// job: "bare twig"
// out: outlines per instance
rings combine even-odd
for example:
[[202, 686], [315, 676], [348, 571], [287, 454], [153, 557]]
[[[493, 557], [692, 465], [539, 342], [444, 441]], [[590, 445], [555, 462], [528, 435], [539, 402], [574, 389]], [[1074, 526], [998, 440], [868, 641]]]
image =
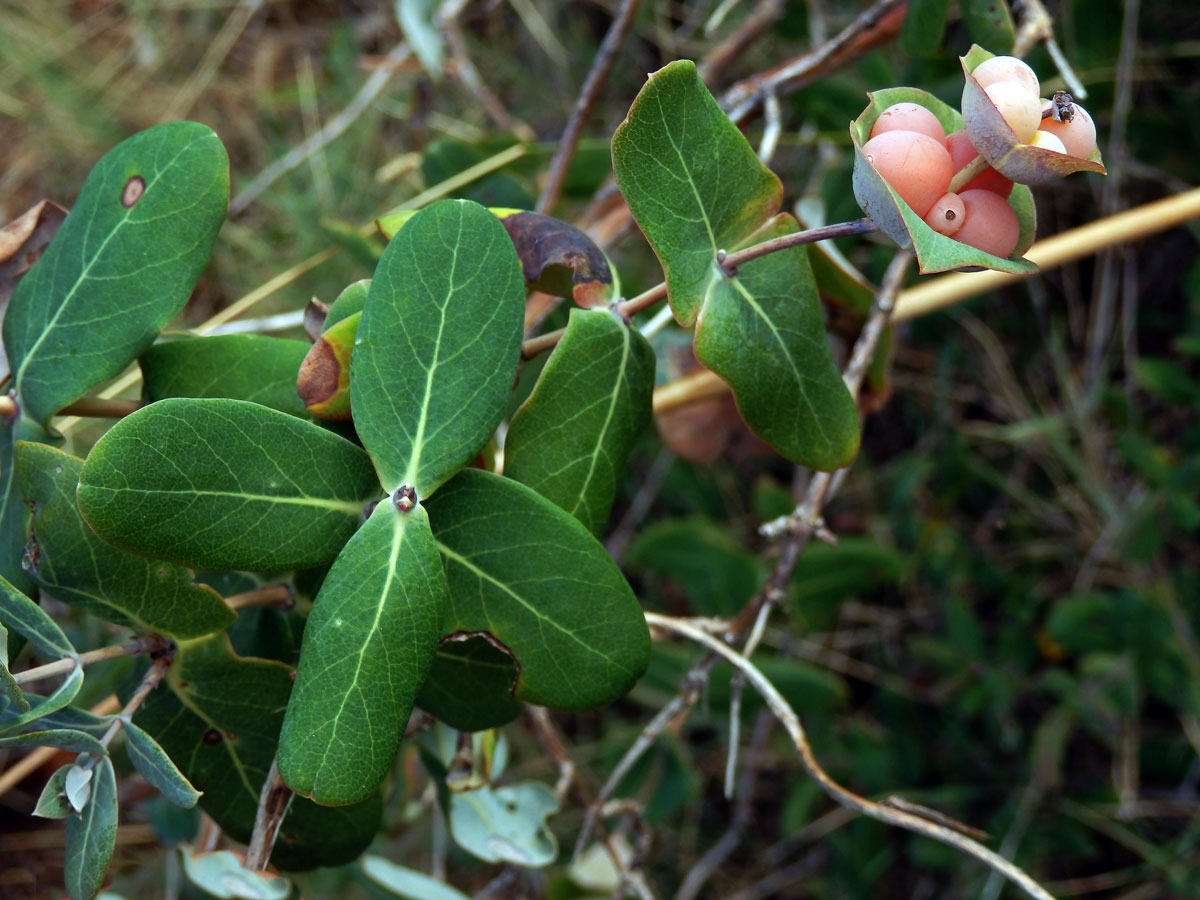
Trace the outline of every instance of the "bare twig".
[[576, 859], [586, 846], [591, 834], [602, 814], [602, 809], [617, 787], [640, 758], [651, 748], [661, 735], [671, 728], [686, 715], [698, 700], [718, 657], [713, 654], [708, 654], [684, 676], [679, 691], [653, 718], [644, 728], [611, 772], [587, 811], [576, 842], [574, 853]]
[[564, 743], [562, 736], [546, 708], [540, 706], [531, 705], [526, 708], [530, 719], [533, 723], [542, 746], [549, 753], [558, 769], [558, 777], [555, 787], [555, 796], [561, 808], [575, 781], [577, 770]]
[[729, 827], [719, 840], [703, 854], [688, 872], [675, 895], [675, 900], [694, 900], [710, 877], [723, 863], [743, 839], [754, 815], [754, 789], [761, 766], [757, 758], [763, 752], [772, 722], [771, 714], [764, 710], [758, 717], [751, 743], [751, 761], [743, 769], [737, 792], [737, 800]]
[[[710, 85], [718, 81], [730, 64], [741, 57], [748, 46], [769, 28], [782, 13], [784, 5], [783, 0], [760, 0], [755, 8], [722, 43], [706, 54], [705, 58], [697, 67], [700, 79]], [[706, 31], [717, 28], [722, 17], [714, 13], [715, 20], [706, 25]], [[727, 11], [727, 5], [721, 8]]]
[[741, 124], [757, 108], [769, 94], [783, 95], [795, 90], [845, 63], [894, 38], [899, 32], [906, 0], [880, 0], [833, 38], [808, 52], [733, 85], [721, 98], [720, 103], [734, 123]]
[[[126, 722], [128, 722], [153, 690], [159, 685], [174, 657], [174, 645], [172, 644], [160, 652], [143, 676], [138, 688], [114, 719], [105, 733], [100, 739], [101, 746], [107, 747]], [[89, 757], [85, 766], [93, 766], [99, 761], [99, 757]]]
[[294, 795], [278, 774], [276, 757], [273, 759], [261, 789], [251, 839], [246, 853], [245, 867], [252, 871], [262, 871], [266, 869], [279, 828], [293, 799]]
[[73, 670], [77, 664], [85, 666], [98, 662], [119, 657], [154, 652], [168, 647], [171, 643], [158, 635], [149, 635], [134, 638], [122, 644], [100, 648], [80, 654], [74, 658], [66, 658], [14, 674], [14, 679], [18, 685], [26, 684]]
[[401, 42], [390, 51], [382, 65], [371, 73], [348, 105], [308, 139], [265, 168], [258, 176], [231, 201], [229, 208], [229, 217], [237, 216], [275, 181], [284, 174], [299, 165], [342, 135], [372, 103], [377, 98], [393, 75], [399, 63], [409, 55], [410, 51], [406, 43]]
[[224, 598], [225, 604], [235, 611], [255, 607], [273, 607], [286, 610], [291, 608], [294, 604], [295, 599], [292, 591], [287, 583], [279, 583], [260, 588], [256, 590], [233, 595]]
[[1025, 872], [993, 851], [953, 829], [906, 811], [887, 807], [857, 795], [832, 780], [820, 765], [813, 753], [801, 722], [786, 700], [758, 668], [727, 644], [691, 622], [646, 611], [645, 618], [652, 628], [681, 635], [699, 644], [734, 665], [760, 694], [775, 717], [784, 725], [800, 758], [802, 767], [833, 800], [864, 815], [944, 843], [969, 855], [1002, 874], [1036, 900], [1053, 900], [1052, 896]]
[[549, 213], [555, 205], [584, 126], [626, 39], [640, 0], [622, 0], [621, 5], [609, 28], [595, 57], [550, 165], [549, 171], [536, 206], [538, 213]]

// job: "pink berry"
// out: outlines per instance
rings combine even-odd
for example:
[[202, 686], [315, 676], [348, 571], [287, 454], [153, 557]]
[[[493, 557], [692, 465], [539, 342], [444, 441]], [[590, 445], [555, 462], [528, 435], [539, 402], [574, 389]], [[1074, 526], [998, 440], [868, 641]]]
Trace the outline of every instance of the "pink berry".
[[953, 167], [949, 153], [943, 144], [925, 134], [907, 131], [886, 131], [867, 142], [862, 149], [865, 158], [918, 216], [923, 216], [946, 191], [953, 174]]
[[1002, 116], [1020, 143], [1027, 143], [1042, 122], [1041, 115], [1042, 106], [1037, 94], [1031, 93], [1022, 85], [1014, 81], [998, 81], [986, 87], [985, 92]]
[[[951, 157], [954, 169], [957, 173], [980, 154], [970, 140], [965, 130], [951, 133], [947, 138], [946, 144]], [[1006, 178], [993, 168], [989, 167], [964, 186], [960, 191], [979, 189], [988, 190], [1006, 198], [1012, 190], [1013, 182]]]
[[1013, 252], [1019, 239], [1020, 228], [1016, 213], [1005, 199], [994, 193], [984, 190], [962, 191], [958, 196], [965, 208], [963, 223], [954, 237], [964, 243], [1000, 257], [1007, 257]]
[[946, 136], [943, 126], [932, 112], [916, 103], [904, 102], [890, 106], [882, 112], [873, 125], [870, 134], [870, 139], [888, 131], [910, 131], [924, 134], [944, 144]]
[[971, 73], [973, 78], [984, 88], [1001, 81], [1014, 81], [1026, 88], [1028, 92], [1035, 97], [1040, 96], [1040, 86], [1038, 78], [1032, 69], [1021, 60], [1010, 56], [997, 56], [980, 63]]
[[1052, 117], [1041, 120], [1040, 129], [1056, 136], [1061, 140], [1068, 155], [1078, 158], [1085, 159], [1090, 156], [1096, 146], [1096, 130], [1094, 122], [1086, 110], [1078, 104], [1073, 105], [1074, 115], [1072, 121], [1055, 121]]
[[965, 205], [957, 194], [948, 192], [935, 202], [929, 211], [923, 218], [927, 225], [938, 233], [949, 236], [954, 235], [959, 231], [965, 219]]

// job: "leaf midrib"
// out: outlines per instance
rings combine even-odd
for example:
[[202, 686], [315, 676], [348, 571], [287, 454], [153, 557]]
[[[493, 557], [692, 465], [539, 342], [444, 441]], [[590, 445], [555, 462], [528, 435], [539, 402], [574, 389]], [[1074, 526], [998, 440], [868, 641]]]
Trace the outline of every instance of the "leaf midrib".
[[294, 497], [233, 491], [182, 489], [116, 488], [102, 485], [82, 483], [81, 488], [91, 491], [98, 491], [113, 494], [144, 496], [169, 496], [236, 498], [254, 502], [261, 502], [270, 504], [309, 507], [333, 511], [355, 516], [360, 515], [367, 501], [363, 500], [338, 500], [305, 496]]

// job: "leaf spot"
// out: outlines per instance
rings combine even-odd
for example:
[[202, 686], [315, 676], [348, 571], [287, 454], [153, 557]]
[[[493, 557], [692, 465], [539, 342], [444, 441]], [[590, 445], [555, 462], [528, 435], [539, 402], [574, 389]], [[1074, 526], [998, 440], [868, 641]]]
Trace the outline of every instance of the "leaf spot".
[[141, 175], [134, 175], [127, 180], [122, 190], [121, 197], [121, 204], [127, 208], [131, 208], [143, 195], [146, 188], [146, 181]]
[[219, 743], [221, 740], [221, 733], [215, 729], [210, 729], [205, 732], [203, 738], [204, 744], [213, 745]]

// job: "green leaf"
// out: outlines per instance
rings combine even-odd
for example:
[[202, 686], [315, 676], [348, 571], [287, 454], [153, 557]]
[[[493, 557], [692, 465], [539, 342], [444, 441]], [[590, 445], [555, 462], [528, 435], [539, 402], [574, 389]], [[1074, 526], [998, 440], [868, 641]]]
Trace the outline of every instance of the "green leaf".
[[39, 653], [53, 659], [72, 657], [76, 655], [76, 650], [56, 622], [35, 602], [16, 589], [4, 579], [0, 577], [0, 621], [27, 638]]
[[29, 571], [39, 586], [60, 601], [83, 607], [107, 620], [145, 632], [156, 632], [177, 638], [195, 637], [228, 627], [237, 617], [213, 589], [194, 583], [191, 571], [165, 562], [149, 560], [121, 551], [101, 541], [82, 519], [75, 499], [84, 461], [44, 444], [17, 442], [17, 476], [22, 496], [33, 505], [32, 532], [33, 551], [28, 553]]
[[468, 896], [439, 880], [413, 869], [397, 865], [380, 856], [365, 855], [360, 863], [364, 875], [391, 895], [412, 900], [469, 900]]
[[439, 618], [445, 602], [445, 582], [424, 507], [418, 506], [401, 513], [394, 503], [382, 501], [335, 561], [316, 599], [306, 627], [292, 698], [287, 709], [280, 740], [278, 770], [291, 789], [322, 804], [340, 805], [360, 800], [375, 790], [390, 768], [419, 688], [429, 670], [437, 644]]
[[482, 635], [443, 641], [439, 646], [429, 673], [417, 696], [416, 703], [422, 709], [458, 731], [472, 732], [498, 727], [515, 719], [524, 706], [510, 695], [517, 681], [517, 669], [510, 655], [493, 645]]
[[1015, 30], [1012, 15], [1005, 0], [959, 0], [964, 23], [972, 41], [998, 54], [1007, 54], [1012, 50], [1015, 39]]
[[63, 819], [76, 813], [67, 799], [66, 792], [66, 777], [75, 767], [74, 763], [69, 763], [62, 766], [51, 775], [39, 796], [32, 815], [43, 818], [56, 819]]
[[182, 850], [184, 871], [188, 879], [207, 894], [222, 900], [284, 900], [290, 895], [292, 888], [290, 881], [270, 872], [248, 870], [244, 864], [244, 858], [231, 851], [219, 851], [195, 854]]
[[[85, 710], [68, 705], [39, 717], [39, 725], [45, 729], [78, 731], [97, 738], [104, 735], [115, 717], [111, 715], [97, 716]], [[26, 692], [26, 696], [32, 700], [40, 701], [45, 698]], [[6, 728], [9, 718], [5, 717], [0, 720], [0, 728]]]
[[949, 12], [950, 0], [912, 0], [908, 4], [901, 29], [900, 42], [905, 53], [911, 56], [928, 57], [936, 55], [941, 48]]
[[577, 518], [597, 536], [603, 534], [629, 451], [650, 422], [655, 360], [649, 342], [607, 310], [572, 310], [567, 330], [550, 357], [530, 397], [513, 418], [505, 442], [505, 475], [534, 489]]
[[339, 322], [361, 312], [365, 305], [370, 289], [371, 279], [360, 279], [344, 288], [330, 307], [322, 329], [326, 331]]
[[617, 181], [633, 215], [663, 264], [672, 311], [683, 325], [694, 323], [712, 286], [721, 278], [715, 259], [719, 250], [732, 249], [778, 210], [783, 195], [779, 179], [761, 163], [741, 132], [728, 118], [699, 79], [694, 63], [681, 59], [652, 74], [612, 138], [613, 160]]
[[20, 714], [26, 712], [30, 709], [30, 705], [9, 669], [8, 630], [0, 623], [0, 711], [7, 711], [10, 707]]
[[525, 295], [518, 260], [506, 231], [494, 216], [470, 201], [442, 201], [418, 213], [390, 242], [375, 272], [351, 362], [351, 393], [356, 427], [389, 495], [404, 484], [413, 487], [422, 501], [472, 458], [496, 428], [515, 377], [519, 355]]
[[396, 17], [405, 38], [413, 49], [425, 70], [432, 78], [441, 80], [442, 72], [443, 40], [440, 25], [437, 21], [438, 0], [395, 0]]
[[96, 738], [84, 732], [59, 728], [27, 733], [0, 739], [0, 747], [25, 747], [46, 746], [77, 753], [85, 753], [101, 756], [106, 755], [106, 751]]
[[172, 397], [225, 398], [250, 401], [297, 416], [308, 418], [296, 390], [297, 373], [310, 345], [304, 341], [253, 334], [227, 334], [167, 341], [155, 344], [139, 357], [144, 385], [144, 397], [150, 402]]
[[194, 806], [201, 795], [175, 765], [160, 745], [137, 725], [130, 722], [125, 725], [126, 748], [130, 761], [140, 774], [172, 803], [178, 806], [188, 808]]
[[[36, 721], [49, 714], [57, 712], [70, 704], [79, 691], [84, 679], [83, 666], [77, 663], [66, 678], [50, 696], [31, 706], [27, 711], [5, 716], [0, 731], [7, 732], [18, 731], [31, 722]], [[35, 699], [34, 695], [26, 694], [27, 699]]]
[[363, 450], [312, 423], [243, 400], [169, 399], [147, 406], [117, 423], [93, 447], [79, 480], [78, 503], [84, 518], [100, 537], [122, 549], [199, 568], [269, 571], [315, 566], [332, 560], [361, 523], [364, 505], [379, 496], [379, 486]]
[[115, 376], [153, 341], [155, 335], [182, 309], [208, 259], [227, 208], [229, 185], [228, 161], [220, 140], [207, 126], [192, 122], [170, 122], [148, 129], [122, 142], [100, 160], [86, 181], [73, 208], [45, 254], [17, 286], [4, 322], [4, 338], [23, 415], [44, 426], [53, 414], [104, 379]]
[[852, 184], [855, 197], [863, 211], [880, 227], [881, 231], [903, 248], [911, 247], [917, 256], [920, 272], [926, 274], [964, 267], [984, 267], [1017, 274], [1029, 274], [1037, 271], [1037, 265], [1020, 256], [1032, 242], [1036, 224], [1031, 192], [1026, 185], [1015, 184], [1007, 201], [1016, 211], [1021, 230], [1017, 246], [1009, 258], [1001, 258], [934, 231], [911, 209], [866, 160], [861, 150], [878, 116], [892, 104], [911, 101], [932, 111], [948, 134], [962, 129], [962, 118], [957, 111], [927, 92], [913, 88], [899, 87], [870, 93], [868, 105], [850, 127], [855, 153]]
[[64, 875], [66, 889], [72, 900], [90, 900], [98, 891], [103, 881], [115, 846], [118, 810], [115, 777], [111, 760], [106, 756], [98, 760], [95, 766], [90, 800], [80, 814], [67, 817], [64, 859]]
[[[825, 330], [816, 284], [804, 248], [797, 247], [766, 255], [741, 266], [734, 277], [721, 276], [711, 284], [695, 333], [695, 351], [699, 360], [731, 384], [741, 415], [751, 430], [791, 461], [817, 469], [832, 470], [848, 464], [857, 453], [859, 441], [857, 409], [834, 362]], [[798, 225], [790, 215], [782, 214], [744, 241], [747, 245], [798, 231]]]
[[32, 593], [36, 587], [22, 567], [24, 545], [26, 540], [28, 508], [20, 499], [14, 475], [14, 459], [15, 443], [18, 437], [35, 439], [43, 434], [39, 430], [20, 420], [13, 423], [0, 419], [0, 577], [6, 578], [17, 589], [26, 593]]
[[[291, 668], [281, 663], [235, 656], [224, 634], [181, 643], [175, 662], [169, 668], [162, 688], [152, 692], [134, 719], [158, 743], [194, 787], [202, 793], [198, 804], [235, 840], [246, 843], [251, 836], [260, 790], [276, 750], [278, 734], [291, 687]], [[356, 858], [374, 837], [379, 824], [382, 800], [378, 794], [360, 804], [333, 809], [316, 805], [300, 797], [294, 798], [283, 822], [272, 855], [272, 863], [288, 870], [346, 863]]]
[[545, 818], [557, 811], [558, 805], [553, 792], [545, 785], [534, 781], [496, 788], [487, 787], [472, 791], [450, 794], [449, 813], [451, 835], [461, 848], [487, 862], [507, 862], [526, 867], [544, 867], [553, 862], [557, 855], [557, 840], [545, 823]]
[[463, 470], [429, 505], [430, 520], [445, 562], [450, 601], [442, 623], [443, 634], [488, 633], [513, 656], [520, 671], [514, 696], [524, 701], [570, 710], [592, 709], [623, 697], [644, 670], [649, 652], [649, 635], [638, 601], [604, 549], [578, 521], [525, 486], [480, 470]]

